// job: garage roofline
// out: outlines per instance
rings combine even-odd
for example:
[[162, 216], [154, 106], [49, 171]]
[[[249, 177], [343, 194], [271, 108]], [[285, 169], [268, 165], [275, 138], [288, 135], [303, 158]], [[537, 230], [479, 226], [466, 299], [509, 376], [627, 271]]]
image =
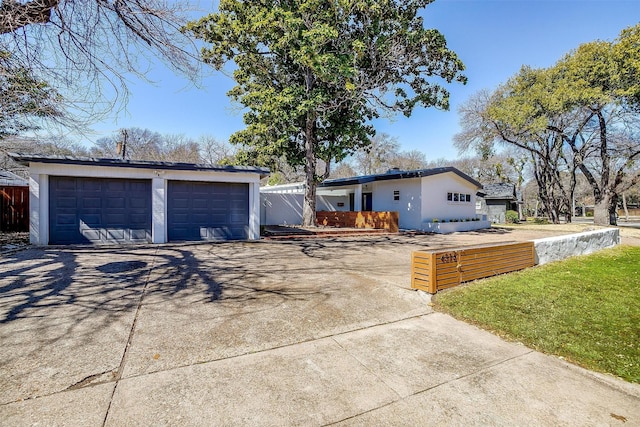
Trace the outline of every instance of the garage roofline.
[[178, 170], [185, 171], [210, 171], [240, 173], [254, 173], [259, 174], [261, 179], [268, 176], [270, 172], [268, 168], [248, 166], [236, 166], [214, 165], [172, 162], [137, 160], [128, 160], [105, 158], [94, 158], [50, 155], [30, 155], [18, 153], [8, 153], [9, 157], [21, 164], [27, 166], [31, 163], [38, 163], [80, 165], [106, 167], [116, 167], [146, 169]]

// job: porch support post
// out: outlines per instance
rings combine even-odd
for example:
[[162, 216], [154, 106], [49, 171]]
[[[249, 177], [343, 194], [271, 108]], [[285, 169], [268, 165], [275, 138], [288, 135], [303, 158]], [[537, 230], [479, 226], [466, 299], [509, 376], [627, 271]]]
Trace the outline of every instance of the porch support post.
[[358, 212], [362, 211], [362, 184], [359, 184], [355, 186], [354, 202], [354, 211]]

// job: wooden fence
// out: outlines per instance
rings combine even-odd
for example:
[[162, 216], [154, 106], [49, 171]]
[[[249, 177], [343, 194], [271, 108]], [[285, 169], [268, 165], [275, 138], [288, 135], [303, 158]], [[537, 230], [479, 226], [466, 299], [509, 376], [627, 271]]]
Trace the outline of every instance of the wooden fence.
[[29, 231], [29, 187], [25, 186], [0, 186], [0, 231], [6, 232]]
[[342, 211], [319, 211], [316, 213], [318, 225], [333, 227], [352, 228], [360, 228], [383, 229], [392, 232], [398, 232], [398, 221], [399, 217], [398, 212], [376, 212], [368, 211], [364, 212]]
[[503, 243], [426, 251], [413, 251], [412, 256], [412, 288], [423, 290], [434, 295], [439, 290], [456, 286], [464, 282], [527, 268], [534, 265], [534, 242], [523, 242], [521, 243]]
[[[640, 208], [628, 208], [629, 217], [630, 216], [640, 216]], [[619, 218], [623, 218], [625, 217], [625, 213], [624, 209], [618, 209], [618, 214]]]

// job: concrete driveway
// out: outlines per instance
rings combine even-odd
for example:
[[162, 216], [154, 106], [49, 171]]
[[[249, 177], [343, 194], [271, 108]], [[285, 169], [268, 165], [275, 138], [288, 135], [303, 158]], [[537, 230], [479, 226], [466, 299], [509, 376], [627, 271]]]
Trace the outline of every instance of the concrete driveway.
[[598, 375], [500, 338], [430, 309], [428, 296], [409, 289], [410, 251], [420, 248], [486, 241], [522, 240], [515, 232], [491, 231], [445, 236], [381, 236], [243, 243], [117, 247], [32, 248], [0, 258], [0, 425], [136, 426], [184, 425], [625, 425], [640, 425], [640, 386]]

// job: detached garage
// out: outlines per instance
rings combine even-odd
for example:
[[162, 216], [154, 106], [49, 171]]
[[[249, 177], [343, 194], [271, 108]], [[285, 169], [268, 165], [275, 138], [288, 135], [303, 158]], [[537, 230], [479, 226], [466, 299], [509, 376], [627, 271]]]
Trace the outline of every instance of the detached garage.
[[11, 154], [13, 159], [30, 167], [30, 230], [32, 243], [42, 245], [52, 244], [159, 243], [170, 241], [202, 241], [259, 239], [259, 180], [268, 174], [268, 170], [263, 168], [200, 165], [196, 164], [46, 156]]

